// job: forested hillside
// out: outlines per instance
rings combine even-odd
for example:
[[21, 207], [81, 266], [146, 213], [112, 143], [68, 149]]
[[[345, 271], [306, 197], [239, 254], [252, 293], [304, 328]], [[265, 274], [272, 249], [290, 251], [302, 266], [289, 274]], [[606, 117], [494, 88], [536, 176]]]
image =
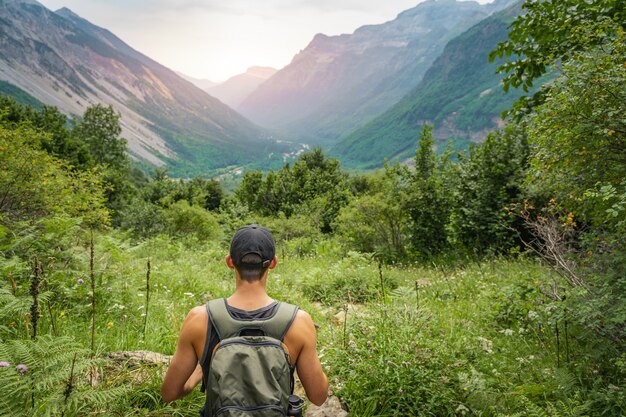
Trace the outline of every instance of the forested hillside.
[[396, 19], [382, 24], [359, 27], [354, 33], [330, 37], [320, 33], [286, 66], [264, 83], [238, 106], [237, 110], [259, 125], [283, 130], [292, 139], [300, 142], [333, 145], [346, 134], [392, 106], [416, 85], [449, 41], [477, 22], [509, 4], [512, 0], [501, 0], [484, 5], [473, 2], [445, 0], [424, 2], [399, 14]]
[[[121, 132], [120, 115], [112, 106], [90, 105], [74, 125], [56, 108], [0, 95], [0, 416], [196, 415], [206, 397], [196, 389], [182, 400], [165, 404], [159, 391], [168, 362], [188, 310], [211, 299], [231, 294], [235, 278], [224, 262], [234, 230], [253, 221], [271, 229], [277, 244], [278, 266], [268, 274], [269, 296], [302, 306], [318, 325], [318, 352], [335, 397], [351, 416], [626, 416], [626, 119], [626, 4], [619, 0], [549, 0], [525, 2], [525, 12], [514, 19], [507, 36], [491, 53], [506, 89], [523, 88], [531, 95], [512, 104], [506, 126], [464, 151], [436, 152], [435, 128], [427, 122], [416, 135], [410, 164], [388, 163], [368, 173], [352, 173], [318, 147], [274, 171], [247, 171], [234, 193], [227, 193], [216, 179], [172, 180], [165, 169], [147, 175], [132, 166]], [[534, 91], [535, 82], [554, 71], [554, 82]]]
[[490, 131], [502, 126], [501, 114], [522, 95], [523, 91], [510, 91], [506, 93], [500, 88], [502, 76], [495, 75], [495, 66], [486, 59], [498, 43], [506, 39], [509, 25], [520, 12], [521, 2], [483, 20], [449, 42], [442, 53], [428, 70], [419, 84], [394, 106], [359, 129], [349, 134], [331, 149], [331, 154], [342, 160], [346, 165], [366, 168], [381, 167], [382, 157], [391, 160], [402, 160], [410, 157], [417, 137], [424, 124], [433, 124], [435, 128], [434, 136], [440, 144], [444, 142], [456, 149], [466, 147], [469, 143], [482, 141]]

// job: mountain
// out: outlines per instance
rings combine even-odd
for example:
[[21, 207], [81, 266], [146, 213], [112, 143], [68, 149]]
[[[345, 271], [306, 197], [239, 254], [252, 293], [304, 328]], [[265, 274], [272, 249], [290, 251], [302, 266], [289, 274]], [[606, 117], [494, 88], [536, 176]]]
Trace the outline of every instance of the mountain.
[[245, 73], [234, 76], [225, 81], [214, 86], [204, 89], [206, 92], [222, 101], [222, 102], [235, 109], [239, 106], [244, 99], [257, 89], [257, 87], [277, 72], [275, 68], [254, 66], [249, 68]]
[[283, 146], [270, 139], [268, 133], [164, 66], [133, 49], [107, 30], [94, 25], [65, 8], [54, 13], [35, 1], [0, 0], [0, 79], [22, 90], [43, 103], [54, 105], [70, 116], [81, 115], [87, 107], [96, 103], [111, 104], [122, 116], [123, 136], [128, 140], [129, 150], [134, 157], [156, 165], [169, 165], [171, 175], [184, 176], [213, 173], [225, 167], [262, 161]]
[[443, 0], [430, 0], [400, 14], [392, 21], [383, 24], [359, 27], [354, 33], [331, 37], [321, 34], [316, 35], [307, 47], [294, 57], [292, 62], [264, 83], [236, 109], [261, 126], [283, 129], [295, 140], [334, 144], [346, 133], [353, 130], [389, 108], [417, 85], [426, 71], [443, 50], [448, 41], [487, 16], [509, 4], [512, 0], [501, 0], [485, 5], [467, 1]]
[[206, 79], [200, 79], [192, 77], [178, 71], [176, 71], [176, 74], [180, 76], [182, 78], [190, 82], [199, 88], [203, 90], [213, 87], [219, 84], [220, 83], [216, 82]]
[[414, 154], [422, 127], [425, 123], [434, 124], [434, 137], [440, 141], [450, 140], [455, 147], [464, 147], [471, 141], [481, 141], [489, 131], [502, 126], [501, 113], [524, 93], [515, 89], [504, 94], [501, 85], [501, 75], [494, 74], [499, 63], [489, 63], [488, 55], [498, 43], [507, 39], [510, 24], [521, 11], [521, 2], [512, 6], [485, 19], [449, 42], [441, 55], [428, 70], [419, 85], [387, 111], [349, 135], [331, 149], [331, 154], [339, 158], [347, 165], [362, 168], [369, 168], [382, 165], [384, 159], [404, 159]]

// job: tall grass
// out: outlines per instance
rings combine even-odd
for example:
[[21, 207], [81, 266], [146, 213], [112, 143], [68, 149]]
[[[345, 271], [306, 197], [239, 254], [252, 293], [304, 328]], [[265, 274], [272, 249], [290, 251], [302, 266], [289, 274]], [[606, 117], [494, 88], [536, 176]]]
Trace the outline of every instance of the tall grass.
[[[602, 368], [593, 359], [594, 346], [587, 343], [577, 328], [565, 324], [551, 300], [541, 290], [557, 277], [536, 262], [522, 258], [472, 262], [452, 268], [380, 265], [364, 254], [341, 252], [334, 241], [323, 241], [304, 251], [284, 245], [289, 262], [270, 272], [268, 287], [270, 296], [298, 305], [310, 313], [318, 327], [319, 351], [333, 389], [353, 416], [512, 415], [538, 410], [572, 410], [601, 411], [610, 416], [624, 412], [624, 397], [616, 376]], [[234, 277], [223, 261], [228, 248], [222, 243], [158, 236], [134, 244], [123, 232], [96, 233], [85, 257], [79, 250], [70, 250], [76, 260], [64, 260], [68, 269], [56, 268], [50, 291], [57, 291], [50, 308], [58, 319], [55, 324], [60, 341], [86, 347], [75, 362], [73, 352], [63, 354], [63, 367], [50, 391], [58, 409], [67, 409], [64, 416], [92, 414], [127, 415], [195, 415], [205, 399], [197, 390], [183, 400], [170, 405], [162, 403], [159, 392], [164, 370], [160, 365], [116, 364], [101, 360], [107, 352], [142, 349], [172, 355], [184, 318], [190, 309], [210, 299], [229, 295], [234, 290]], [[79, 364], [83, 372], [97, 369], [98, 381], [120, 391], [111, 391], [105, 404], [95, 401], [87, 408], [79, 406], [79, 399], [86, 391], [97, 393], [100, 387], [91, 388], [78, 373]], [[38, 332], [50, 334], [41, 343], [52, 344], [55, 339], [50, 324], [43, 320]], [[3, 297], [17, 297], [22, 289], [12, 290], [9, 282]], [[90, 276], [92, 290], [76, 281], [79, 276]], [[92, 369], [90, 361], [79, 360], [93, 353], [100, 362]], [[345, 322], [336, 322], [333, 316], [345, 309]], [[3, 335], [16, 334], [4, 330], [12, 323], [2, 319]], [[94, 288], [98, 293], [98, 311], [93, 310]], [[0, 352], [10, 353], [10, 346], [1, 341]], [[0, 367], [0, 382], [10, 375]], [[6, 306], [0, 296], [0, 312]], [[84, 330], [91, 321], [91, 334]]]

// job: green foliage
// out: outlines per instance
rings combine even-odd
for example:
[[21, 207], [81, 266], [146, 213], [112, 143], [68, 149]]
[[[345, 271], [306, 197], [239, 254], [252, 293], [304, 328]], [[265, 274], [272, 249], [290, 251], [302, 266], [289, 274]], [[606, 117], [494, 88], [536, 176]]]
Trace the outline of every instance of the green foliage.
[[450, 226], [455, 240], [468, 250], [479, 252], [491, 249], [500, 252], [505, 252], [518, 243], [517, 233], [524, 233], [520, 220], [509, 213], [508, 207], [522, 200], [522, 183], [525, 177], [528, 158], [528, 146], [526, 134], [521, 127], [511, 125], [504, 130], [491, 133], [482, 145], [470, 147], [467, 155], [461, 155], [461, 160], [458, 166], [458, 174], [454, 208]]
[[36, 109], [41, 109], [44, 105], [38, 100], [23, 90], [16, 86], [4, 80], [0, 80], [0, 96], [5, 95], [14, 98], [16, 102], [29, 106]]
[[[626, 121], [623, 116], [626, 99], [626, 68], [623, 64], [626, 60], [625, 34], [621, 32], [613, 41], [598, 49], [576, 55], [573, 61], [565, 63], [563, 76], [556, 81], [544, 104], [536, 108], [536, 114], [530, 118], [529, 135], [531, 139], [532, 151], [531, 169], [527, 186], [536, 193], [548, 193], [556, 198], [570, 210], [576, 209], [588, 221], [593, 221], [596, 201], [588, 207], [585, 203], [585, 193], [597, 185], [617, 187], [626, 176]], [[599, 222], [604, 221], [604, 215], [599, 213]]]
[[445, 156], [439, 160], [436, 156], [433, 149], [434, 141], [432, 137], [432, 126], [425, 125], [421, 134], [418, 148], [415, 157], [415, 172], [411, 180], [406, 206], [410, 220], [409, 227], [411, 231], [410, 239], [413, 252], [424, 258], [437, 254], [444, 250], [447, 245], [447, 236], [446, 227], [450, 213], [450, 205], [443, 184], [444, 178], [440, 175], [446, 162]]
[[348, 188], [347, 175], [340, 170], [339, 162], [335, 159], [330, 159], [325, 156], [321, 148], [317, 148], [312, 151], [301, 155], [292, 166], [287, 163], [277, 172], [271, 171], [264, 177], [262, 171], [255, 171], [247, 172], [235, 193], [238, 200], [252, 211], [264, 216], [269, 216], [281, 213], [288, 217], [294, 214], [310, 215], [320, 230], [327, 233], [332, 231], [332, 224], [341, 207], [347, 204], [350, 194]]
[[28, 127], [20, 127], [15, 130], [10, 130], [0, 127], [0, 211], [6, 222], [28, 219], [36, 219], [43, 216], [61, 215], [80, 216], [90, 225], [106, 225], [109, 219], [107, 210], [103, 207], [104, 199], [104, 186], [98, 174], [92, 171], [72, 172], [67, 164], [40, 149], [41, 144], [48, 137]]
[[218, 240], [222, 237], [218, 222], [214, 215], [200, 207], [194, 206], [190, 206], [186, 200], [180, 200], [172, 205], [167, 209], [163, 213], [168, 231], [173, 235], [182, 236], [194, 235], [197, 239], [207, 241]]
[[126, 153], [126, 140], [120, 138], [121, 131], [120, 120], [121, 115], [114, 110], [112, 106], [105, 106], [98, 104], [87, 108], [82, 119], [78, 122], [73, 132], [78, 137], [87, 144], [94, 159], [95, 163], [117, 170], [126, 170], [129, 164], [128, 157]]
[[[517, 88], [521, 86], [525, 92], [529, 91], [535, 81], [548, 71], [549, 67], [561, 61], [567, 61], [581, 51], [589, 50], [599, 45], [604, 44], [618, 33], [624, 31], [626, 24], [626, 6], [622, 0], [548, 0], [544, 1], [534, 0], [526, 0], [523, 5], [526, 12], [519, 15], [512, 24], [509, 33], [509, 40], [499, 43], [497, 47], [490, 55], [490, 59], [507, 57], [507, 61], [499, 67], [498, 71], [507, 75], [503, 80], [503, 87], [506, 92], [511, 87]], [[534, 104], [541, 103], [544, 92], [539, 92], [535, 97]]]
[[[569, 54], [571, 60], [563, 63], [563, 76], [556, 80], [543, 104], [535, 107], [535, 114], [528, 117], [528, 131], [531, 148], [530, 168], [525, 185], [532, 196], [550, 195], [553, 199], [551, 215], [560, 217], [559, 224], [551, 229], [540, 228], [569, 244], [557, 248], [557, 255], [566, 262], [555, 262], [557, 268], [563, 269], [563, 265], [576, 265], [569, 268], [570, 283], [564, 290], [575, 320], [590, 331], [589, 338], [602, 336], [608, 345], [619, 344], [625, 338], [626, 302], [622, 296], [626, 283], [623, 277], [626, 270], [624, 227], [626, 223], [623, 190], [626, 173], [626, 121], [623, 116], [626, 99], [626, 51], [624, 30], [618, 28], [602, 46], [593, 47], [597, 40], [591, 42], [592, 48]], [[615, 354], [607, 350], [603, 350], [609, 359]], [[535, 224], [547, 215], [542, 213]]]
[[[66, 337], [55, 338], [51, 336], [44, 336], [32, 341], [13, 340], [0, 342], [0, 357], [11, 365], [7, 367], [0, 367], [0, 416], [54, 416], [63, 415], [72, 416], [81, 415], [92, 410], [102, 409], [119, 400], [125, 393], [126, 389], [119, 387], [111, 388], [104, 385], [96, 389], [89, 386], [89, 373], [95, 371], [99, 361], [88, 358], [88, 352], [70, 338]], [[18, 364], [26, 367], [24, 372], [17, 369]]]
[[41, 148], [56, 157], [67, 161], [71, 167], [82, 169], [88, 169], [93, 167], [93, 158], [85, 143], [73, 136], [69, 128], [67, 118], [56, 107], [43, 105], [35, 109], [27, 105], [20, 104], [13, 99], [8, 97], [0, 96], [0, 124], [11, 130], [27, 125], [41, 133]]

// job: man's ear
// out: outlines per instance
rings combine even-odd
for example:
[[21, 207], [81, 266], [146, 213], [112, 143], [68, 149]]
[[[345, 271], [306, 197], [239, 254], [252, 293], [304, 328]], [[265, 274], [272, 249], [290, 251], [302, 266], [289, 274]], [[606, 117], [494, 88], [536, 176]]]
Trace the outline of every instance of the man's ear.
[[230, 269], [234, 269], [235, 267], [235, 266], [230, 255], [227, 255], [225, 259], [225, 261], [227, 265]]
[[278, 262], [278, 259], [275, 255], [274, 257], [270, 263], [269, 268], [270, 269], [274, 269], [276, 266]]

